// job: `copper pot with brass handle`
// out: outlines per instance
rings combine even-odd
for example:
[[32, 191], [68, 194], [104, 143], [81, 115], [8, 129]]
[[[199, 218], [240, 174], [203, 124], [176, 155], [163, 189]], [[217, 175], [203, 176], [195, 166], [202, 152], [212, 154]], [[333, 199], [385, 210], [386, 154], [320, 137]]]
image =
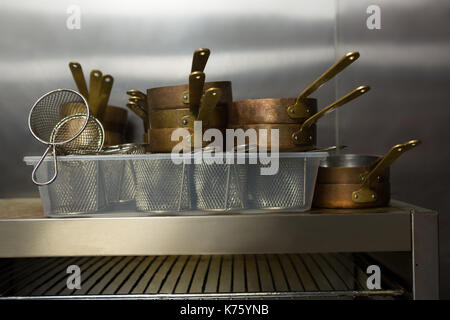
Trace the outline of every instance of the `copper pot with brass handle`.
[[[190, 108], [189, 89], [189, 84], [178, 85], [152, 88], [147, 90], [147, 100], [148, 108], [153, 110], [181, 109]], [[218, 106], [228, 107], [232, 101], [231, 81], [218, 81], [216, 82], [205, 82], [203, 88], [205, 90], [212, 88], [219, 88], [222, 92], [222, 96], [218, 103]]]
[[[313, 82], [296, 98], [252, 99], [234, 102], [229, 109], [229, 116], [228, 127], [235, 129], [239, 128], [246, 130], [250, 128], [271, 130], [278, 129], [279, 133], [279, 151], [307, 151], [315, 148], [316, 138], [316, 132], [315, 123], [326, 114], [333, 111], [370, 90], [369, 86], [363, 86], [359, 87], [317, 113], [317, 100], [308, 97], [314, 92], [348, 66], [360, 57], [358, 52], [349, 52]], [[258, 139], [258, 145], [264, 145], [265, 142]], [[266, 147], [270, 150], [272, 143], [267, 143]]]
[[[186, 129], [186, 136], [179, 138], [188, 143], [190, 148], [193, 145], [194, 121], [202, 121], [202, 132], [211, 127], [218, 128], [224, 128], [225, 121], [220, 116], [220, 112], [216, 112], [217, 105], [221, 97], [221, 90], [218, 88], [209, 88], [203, 95], [200, 101], [200, 107], [195, 117], [189, 109], [159, 110], [150, 111], [149, 118], [153, 123], [147, 133], [150, 152], [160, 152], [167, 153], [172, 152], [173, 147], [181, 141], [172, 141], [172, 134], [174, 130], [181, 128]], [[165, 127], [161, 125], [162, 122], [165, 125], [169, 125], [172, 127]]]
[[190, 108], [195, 117], [197, 114], [201, 98], [204, 91], [211, 88], [219, 88], [222, 93], [221, 98], [217, 105], [227, 107], [232, 103], [231, 81], [227, 81], [205, 82], [205, 77], [204, 70], [207, 61], [210, 54], [210, 50], [206, 48], [201, 48], [194, 51], [192, 62], [191, 72], [189, 78], [189, 83], [185, 84], [152, 88], [147, 90], [147, 102], [149, 110], [164, 109], [181, 109]]
[[[272, 143], [269, 139], [272, 129], [277, 129], [279, 137], [278, 145], [279, 151], [307, 151], [315, 149], [316, 141], [316, 127], [315, 125], [318, 120], [327, 114], [346, 104], [370, 90], [370, 86], [360, 86], [334, 102], [320, 111], [311, 115], [310, 117], [303, 119], [298, 119], [298, 123], [274, 123], [244, 124], [229, 124], [228, 127], [234, 129], [241, 129], [246, 130], [251, 128], [256, 130], [257, 136], [257, 140], [256, 144], [260, 146], [265, 146], [268, 150], [272, 150]], [[259, 129], [267, 129], [267, 142], [259, 139]]]
[[358, 52], [349, 52], [314, 81], [305, 89], [303, 90], [297, 98], [278, 98], [256, 99], [251, 99], [234, 102], [229, 109], [229, 124], [233, 125], [264, 124], [262, 123], [275, 124], [292, 124], [301, 122], [315, 114], [317, 111], [317, 100], [308, 97], [352, 63], [357, 60], [360, 56]]
[[331, 155], [321, 162], [318, 172], [314, 198], [312, 206], [324, 208], [345, 208], [349, 209], [358, 208], [380, 207], [388, 205], [390, 198], [390, 191], [389, 168], [392, 163], [405, 152], [415, 147], [421, 143], [419, 140], [412, 140], [403, 144], [398, 144], [393, 147], [383, 156], [377, 156], [354, 154]]

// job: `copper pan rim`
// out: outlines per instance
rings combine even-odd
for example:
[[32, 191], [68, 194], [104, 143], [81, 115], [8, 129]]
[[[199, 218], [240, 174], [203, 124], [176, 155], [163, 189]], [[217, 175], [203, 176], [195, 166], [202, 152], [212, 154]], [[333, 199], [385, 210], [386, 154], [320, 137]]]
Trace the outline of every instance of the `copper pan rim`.
[[[255, 103], [270, 102], [274, 102], [276, 101], [288, 103], [292, 104], [296, 102], [297, 98], [288, 97], [288, 98], [283, 97], [279, 98], [253, 98], [235, 101], [234, 100], [233, 104], [237, 104], [246, 103], [246, 104]], [[315, 102], [318, 100], [314, 98], [306, 98], [305, 100], [308, 102]]]
[[360, 154], [337, 154], [335, 155], [330, 155], [326, 158], [321, 161], [320, 166], [322, 168], [329, 168], [333, 169], [344, 168], [366, 168], [372, 165], [383, 156], [378, 155]]
[[[180, 88], [186, 88], [190, 85], [186, 83], [183, 84], [180, 84], [164, 86], [154, 87], [147, 89], [148, 94], [149, 93], [153, 91], [164, 90], [162, 89], [173, 88], [173, 89]], [[231, 86], [231, 81], [209, 81], [204, 83], [206, 84], [204, 85], [210, 85], [210, 84], [226, 86], [228, 85]]]

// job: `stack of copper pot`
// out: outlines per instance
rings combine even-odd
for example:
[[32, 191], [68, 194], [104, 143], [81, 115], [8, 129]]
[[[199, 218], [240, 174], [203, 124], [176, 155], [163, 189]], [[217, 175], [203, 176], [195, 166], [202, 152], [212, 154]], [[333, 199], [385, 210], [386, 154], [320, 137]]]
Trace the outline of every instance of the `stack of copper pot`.
[[[161, 152], [166, 153], [171, 152], [173, 148], [180, 141], [171, 141], [172, 132], [178, 128], [186, 128], [192, 137], [193, 132], [194, 120], [201, 120], [203, 131], [209, 128], [215, 128], [223, 131], [227, 125], [227, 111], [230, 107], [232, 103], [231, 81], [205, 82], [205, 73], [203, 72], [210, 54], [210, 50], [201, 48], [194, 52], [191, 71], [189, 75], [189, 83], [180, 85], [152, 88], [147, 90], [148, 125], [147, 138], [150, 152]], [[188, 140], [193, 141], [189, 136]]]
[[[227, 128], [246, 130], [252, 128], [257, 130], [256, 145], [270, 151], [291, 152], [316, 151], [316, 122], [325, 115], [346, 104], [369, 91], [369, 86], [360, 86], [319, 111], [317, 100], [309, 96], [359, 58], [359, 52], [349, 52], [314, 81], [295, 98], [252, 99], [232, 102], [231, 81], [205, 82], [204, 70], [211, 50], [201, 48], [194, 52], [192, 66], [188, 84], [162, 87], [148, 89], [146, 94], [137, 90], [129, 90], [130, 99], [127, 106], [143, 120], [146, 133], [144, 139], [148, 144], [148, 151], [155, 153], [170, 153], [180, 141], [172, 141], [172, 133], [178, 128], [188, 129], [191, 148], [194, 120], [201, 120], [203, 129], [214, 128], [222, 131]], [[419, 140], [413, 140], [405, 144], [395, 146], [385, 157], [370, 157], [359, 155], [342, 155], [332, 156], [323, 162], [319, 170], [315, 196], [313, 205], [328, 208], [350, 208], [373, 207], [386, 205], [390, 200], [389, 181], [389, 165], [402, 153], [419, 144]], [[273, 129], [278, 129], [279, 142], [276, 146], [268, 139]], [[260, 139], [258, 129], [267, 129], [267, 137]]]
[[[321, 86], [328, 81], [353, 62], [359, 57], [359, 52], [350, 52], [317, 79], [296, 98], [286, 98], [252, 99], [234, 102], [229, 112], [229, 127], [234, 129], [241, 128], [245, 130], [250, 128], [259, 129], [267, 129], [267, 137], [271, 136], [270, 129], [279, 129], [279, 151], [307, 151], [315, 149], [316, 139], [316, 130], [315, 123], [326, 114], [333, 111], [368, 91], [370, 88], [367, 86], [361, 86], [321, 110], [317, 113], [317, 100], [308, 97]], [[258, 147], [263, 146], [269, 150], [273, 149], [270, 140], [258, 139]]]

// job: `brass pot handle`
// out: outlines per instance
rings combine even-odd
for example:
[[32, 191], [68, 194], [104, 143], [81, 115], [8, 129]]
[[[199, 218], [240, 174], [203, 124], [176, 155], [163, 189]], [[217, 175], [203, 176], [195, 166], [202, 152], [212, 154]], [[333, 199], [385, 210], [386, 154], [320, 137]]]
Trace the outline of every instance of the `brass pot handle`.
[[211, 88], [206, 90], [204, 94], [201, 99], [199, 111], [197, 116], [191, 115], [186, 116], [182, 118], [182, 127], [189, 127], [193, 128], [195, 120], [202, 121], [203, 125], [207, 125], [216, 106], [222, 94], [220, 88]]
[[76, 84], [79, 91], [84, 97], [87, 100], [89, 97], [88, 90], [86, 82], [82, 68], [79, 62], [70, 62], [69, 65], [73, 78]]
[[146, 132], [149, 127], [149, 122], [147, 112], [140, 107], [137, 102], [129, 100], [126, 106], [140, 118], [142, 119], [144, 123], [144, 128]]
[[147, 95], [144, 93], [138, 90], [132, 89], [128, 90], [127, 90], [126, 94], [132, 97], [138, 97], [142, 99], [143, 100], [147, 100]]
[[357, 190], [352, 193], [352, 199], [354, 202], [361, 203], [373, 202], [377, 200], [377, 195], [375, 191], [370, 188], [372, 184], [376, 182], [378, 178], [387, 168], [391, 166], [394, 161], [407, 151], [421, 144], [421, 140], [411, 140], [411, 141], [401, 144], [396, 145], [390, 149], [388, 153], [387, 153], [372, 166], [373, 168], [368, 172], [361, 175], [361, 179], [362, 183], [361, 188]]
[[196, 71], [189, 74], [189, 90], [183, 93], [183, 99], [185, 104], [189, 104], [190, 112], [197, 116], [201, 98], [202, 97], [205, 80], [205, 74], [200, 71]]
[[114, 78], [110, 75], [104, 75], [102, 78], [102, 82], [99, 94], [99, 101], [97, 109], [97, 117], [101, 122], [103, 119], [104, 114], [106, 110], [106, 109], [114, 81]]
[[197, 119], [207, 124], [210, 119], [212, 114], [218, 103], [222, 94], [220, 89], [218, 88], [211, 88], [207, 90], [206, 90], [201, 100], [200, 107], [198, 114]]
[[360, 86], [341, 98], [331, 104], [307, 119], [301, 126], [299, 130], [293, 133], [292, 138], [293, 142], [298, 145], [307, 145], [311, 143], [312, 137], [308, 136], [306, 129], [310, 127], [326, 114], [331, 112], [344, 105], [365, 93], [370, 90], [370, 86]]
[[102, 84], [102, 72], [99, 70], [92, 70], [90, 74], [89, 90], [89, 94], [88, 105], [91, 111], [93, 116], [97, 116], [98, 107], [99, 101], [99, 97]]
[[352, 63], [358, 59], [360, 55], [359, 52], [350, 52], [343, 56], [343, 57], [312, 83], [298, 96], [295, 104], [287, 108], [288, 115], [293, 119], [304, 118], [309, 117], [308, 107], [305, 104], [305, 99], [318, 89], [324, 84], [330, 80]]
[[207, 62], [210, 55], [210, 50], [207, 48], [200, 48], [196, 50], [195, 49], [193, 56], [191, 71], [192, 72], [198, 71], [203, 72]]

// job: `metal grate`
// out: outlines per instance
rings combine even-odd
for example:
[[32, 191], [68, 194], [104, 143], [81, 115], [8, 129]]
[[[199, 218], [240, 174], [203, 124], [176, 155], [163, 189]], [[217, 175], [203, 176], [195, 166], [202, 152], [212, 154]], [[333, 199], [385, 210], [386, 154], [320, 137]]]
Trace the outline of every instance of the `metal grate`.
[[[210, 298], [355, 298], [383, 297], [396, 298], [405, 295], [405, 290], [392, 279], [384, 276], [381, 290], [367, 290], [366, 285], [367, 275], [364, 271], [369, 263], [362, 255], [329, 253], [325, 254], [214, 255], [190, 256], [84, 257], [8, 259], [0, 259], [0, 296], [4, 298], [24, 297], [35, 298], [71, 298], [93, 299], [98, 298], [178, 299], [195, 298], [205, 299]], [[68, 289], [66, 283], [68, 276], [66, 270], [69, 265], [78, 265], [81, 270], [81, 289]]]

